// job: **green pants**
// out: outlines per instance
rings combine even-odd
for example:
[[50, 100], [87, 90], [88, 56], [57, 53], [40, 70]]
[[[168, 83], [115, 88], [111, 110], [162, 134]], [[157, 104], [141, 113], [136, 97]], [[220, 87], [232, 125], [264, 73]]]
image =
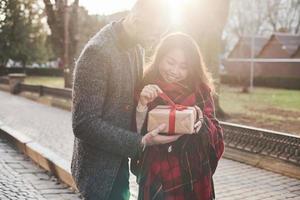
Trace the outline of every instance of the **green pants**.
[[116, 178], [110, 195], [109, 200], [129, 200], [130, 196], [129, 187], [129, 172], [128, 159], [124, 159], [122, 162], [120, 167]]

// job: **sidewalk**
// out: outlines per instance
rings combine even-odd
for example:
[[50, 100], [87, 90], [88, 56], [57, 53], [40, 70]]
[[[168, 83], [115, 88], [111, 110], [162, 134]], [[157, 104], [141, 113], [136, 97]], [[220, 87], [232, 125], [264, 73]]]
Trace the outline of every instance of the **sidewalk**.
[[56, 200], [62, 199], [69, 200], [80, 200], [79, 195], [70, 190], [68, 186], [64, 184], [59, 183], [56, 178], [50, 175], [45, 171], [38, 167], [32, 162], [30, 161], [28, 157], [22, 154], [18, 151], [12, 146], [4, 139], [0, 137], [0, 200], [13, 199], [20, 200], [24, 199], [29, 200], [57, 199]]
[[[71, 161], [73, 142], [74, 137], [72, 132], [71, 123], [71, 113], [67, 111], [43, 105], [21, 97], [11, 95], [8, 93], [0, 91], [0, 119], [4, 124], [21, 132], [27, 135], [42, 145], [50, 149], [69, 162]], [[216, 195], [217, 199], [223, 200], [252, 199], [250, 200], [261, 199], [281, 200], [286, 199], [300, 200], [300, 180], [288, 177], [234, 161], [222, 158], [214, 176]], [[136, 199], [137, 191], [137, 186], [132, 175], [130, 181], [131, 187], [132, 199]]]

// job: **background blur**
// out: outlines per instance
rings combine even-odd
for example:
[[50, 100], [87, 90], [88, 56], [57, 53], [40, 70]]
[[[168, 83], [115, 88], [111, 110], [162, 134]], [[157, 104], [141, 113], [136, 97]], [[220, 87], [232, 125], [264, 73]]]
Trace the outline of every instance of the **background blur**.
[[[217, 199], [226, 200], [299, 199], [300, 195], [300, 55], [300, 0], [169, 0], [168, 12], [171, 17], [169, 32], [180, 31], [190, 34], [198, 43], [209, 71], [212, 73], [217, 90], [215, 97], [216, 113], [224, 132], [225, 152], [213, 177], [215, 185]], [[108, 23], [123, 18], [134, 4], [136, 0], [0, 0], [0, 188], [0, 199], [80, 199], [80, 194], [74, 191], [75, 184], [70, 173], [70, 167], [73, 150], [74, 136], [71, 121], [72, 77], [74, 64], [85, 44], [92, 36]], [[138, 186], [135, 177], [131, 175], [130, 182], [131, 200], [137, 199]], [[150, 59], [155, 45], [146, 49], [146, 62]], [[31, 162], [28, 157], [43, 168], [38, 167]]]
[[[169, 0], [170, 4], [169, 12], [172, 18], [169, 31], [183, 31], [193, 36], [200, 46], [206, 63], [215, 80], [217, 87], [218, 95], [216, 101], [218, 117], [227, 121], [296, 134], [300, 134], [300, 0]], [[74, 63], [86, 42], [105, 25], [113, 21], [118, 20], [125, 16], [134, 4], [135, 0], [26, 0], [1, 0], [0, 7], [0, 75], [4, 77], [11, 73], [26, 73], [25, 83], [39, 85], [46, 85], [61, 88], [71, 88]], [[147, 57], [151, 56], [153, 49], [149, 48], [147, 52]]]

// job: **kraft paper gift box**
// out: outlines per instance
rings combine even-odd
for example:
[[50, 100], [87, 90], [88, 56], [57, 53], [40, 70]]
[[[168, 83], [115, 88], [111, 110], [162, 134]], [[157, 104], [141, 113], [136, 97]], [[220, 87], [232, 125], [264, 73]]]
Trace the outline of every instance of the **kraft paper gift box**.
[[169, 126], [173, 124], [171, 123], [170, 125], [170, 120], [171, 106], [166, 106], [160, 105], [151, 110], [148, 114], [148, 123], [147, 130], [150, 131], [156, 128], [160, 125], [162, 124], [166, 124], [166, 128], [160, 133], [171, 134], [193, 134], [194, 132], [194, 126], [197, 119], [197, 112], [195, 108], [193, 107], [187, 107], [184, 109], [180, 109], [175, 111], [175, 122], [174, 127], [173, 127], [174, 132], [169, 132], [170, 128], [173, 129]]

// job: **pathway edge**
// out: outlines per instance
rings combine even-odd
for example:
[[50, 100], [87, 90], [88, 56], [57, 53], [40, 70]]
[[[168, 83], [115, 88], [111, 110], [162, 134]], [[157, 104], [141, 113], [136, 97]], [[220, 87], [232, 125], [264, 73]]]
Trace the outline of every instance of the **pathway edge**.
[[78, 191], [76, 187], [75, 183], [72, 177], [70, 167], [70, 163], [59, 156], [51, 150], [41, 145], [30, 138], [24, 134], [6, 125], [0, 120], [0, 135], [2, 135], [10, 141], [14, 145], [23, 153], [29, 157], [37, 164], [44, 169], [50, 172], [60, 180], [74, 189]]

